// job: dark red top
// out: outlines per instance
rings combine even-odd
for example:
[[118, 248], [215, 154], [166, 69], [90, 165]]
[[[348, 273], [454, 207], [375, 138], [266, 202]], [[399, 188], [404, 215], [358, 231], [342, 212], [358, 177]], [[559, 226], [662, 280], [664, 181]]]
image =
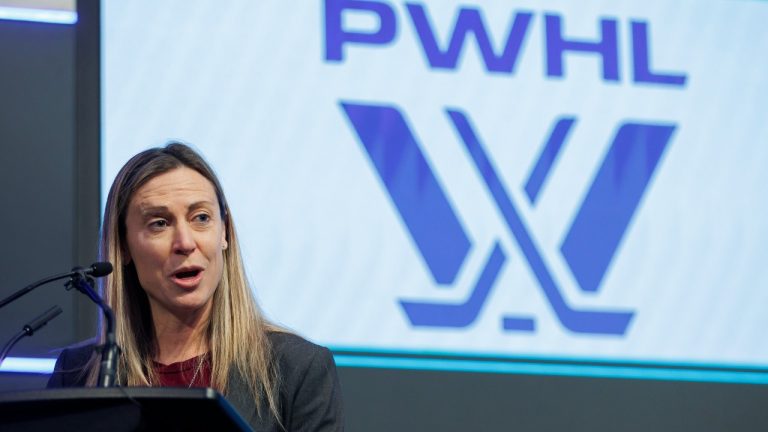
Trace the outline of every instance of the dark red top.
[[[166, 365], [154, 361], [154, 366], [160, 380], [160, 386], [169, 387], [210, 387], [211, 373], [211, 365], [208, 353], [187, 360]], [[202, 364], [198, 363], [202, 360]], [[194, 373], [198, 370], [197, 374]]]

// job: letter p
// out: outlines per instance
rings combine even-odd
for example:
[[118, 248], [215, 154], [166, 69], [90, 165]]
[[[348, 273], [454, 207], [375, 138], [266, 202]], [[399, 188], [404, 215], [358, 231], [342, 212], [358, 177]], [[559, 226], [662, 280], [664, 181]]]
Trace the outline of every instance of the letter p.
[[[394, 39], [396, 31], [396, 18], [393, 9], [385, 3], [380, 2], [357, 0], [325, 0], [325, 60], [330, 61], [343, 61], [343, 46], [347, 43], [382, 45], [389, 43]], [[350, 10], [370, 12], [378, 16], [379, 20], [378, 30], [371, 32], [348, 31], [343, 28], [343, 13]]]

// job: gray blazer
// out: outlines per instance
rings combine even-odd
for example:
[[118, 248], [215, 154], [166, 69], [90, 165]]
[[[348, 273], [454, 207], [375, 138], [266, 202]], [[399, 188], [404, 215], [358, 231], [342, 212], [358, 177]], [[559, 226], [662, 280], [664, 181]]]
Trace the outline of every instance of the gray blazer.
[[[286, 429], [282, 429], [264, 401], [257, 405], [239, 372], [235, 368], [230, 372], [229, 388], [225, 397], [255, 431], [343, 431], [344, 427], [341, 392], [332, 355], [328, 349], [311, 343], [300, 337], [289, 333], [273, 332], [268, 335], [275, 354], [280, 379], [279, 402], [280, 421]], [[94, 345], [64, 350], [60, 355], [48, 383], [48, 388], [84, 386], [85, 377], [81, 372], [94, 350]]]

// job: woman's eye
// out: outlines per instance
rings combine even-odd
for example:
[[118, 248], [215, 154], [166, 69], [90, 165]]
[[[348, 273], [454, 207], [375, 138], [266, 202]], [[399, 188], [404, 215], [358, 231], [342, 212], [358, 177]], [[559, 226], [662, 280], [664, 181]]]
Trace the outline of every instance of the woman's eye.
[[199, 214], [194, 217], [194, 219], [196, 222], [205, 223], [209, 222], [211, 219], [210, 215], [203, 213], [204, 214]]
[[163, 228], [167, 226], [168, 224], [167, 220], [159, 219], [154, 221], [153, 221], [149, 224], [151, 228]]

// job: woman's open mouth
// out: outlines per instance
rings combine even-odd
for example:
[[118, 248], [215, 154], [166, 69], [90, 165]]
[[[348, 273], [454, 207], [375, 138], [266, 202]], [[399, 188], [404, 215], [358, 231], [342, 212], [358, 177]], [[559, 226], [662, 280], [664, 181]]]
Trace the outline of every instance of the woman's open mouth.
[[174, 273], [171, 278], [175, 284], [181, 287], [186, 288], [194, 288], [200, 281], [202, 279], [203, 269], [199, 268], [190, 268], [186, 269], [182, 269]]

